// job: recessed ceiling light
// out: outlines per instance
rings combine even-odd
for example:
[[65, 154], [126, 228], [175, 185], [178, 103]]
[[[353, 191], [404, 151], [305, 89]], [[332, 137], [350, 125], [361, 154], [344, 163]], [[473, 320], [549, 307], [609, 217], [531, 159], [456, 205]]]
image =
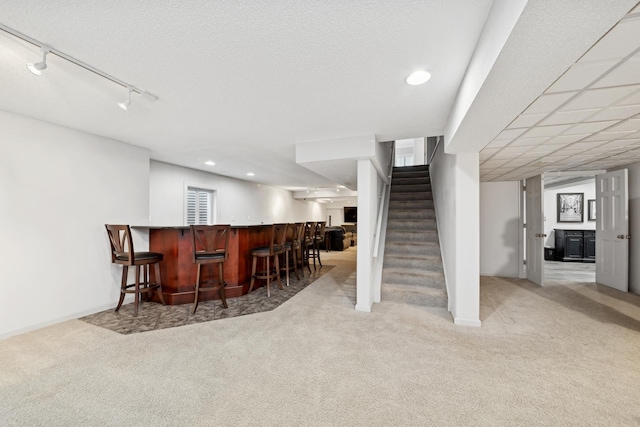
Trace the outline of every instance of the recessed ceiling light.
[[215, 162], [214, 162], [210, 160], [208, 161], [206, 161], [205, 164], [211, 166], [215, 165]]
[[245, 175], [249, 176], [253, 176], [256, 175], [252, 172], [249, 172]]
[[410, 75], [405, 80], [407, 84], [412, 85], [420, 85], [425, 83], [431, 78], [431, 74], [428, 72], [424, 70], [418, 70], [420, 71], [416, 71]]

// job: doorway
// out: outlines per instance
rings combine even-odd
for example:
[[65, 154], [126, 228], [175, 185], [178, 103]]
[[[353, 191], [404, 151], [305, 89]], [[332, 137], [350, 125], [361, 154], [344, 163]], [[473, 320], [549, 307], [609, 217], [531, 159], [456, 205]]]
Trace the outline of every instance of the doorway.
[[545, 281], [593, 283], [596, 281], [595, 266], [596, 259], [595, 248], [595, 237], [596, 221], [595, 202], [596, 196], [595, 173], [583, 174], [559, 174], [545, 174], [544, 203], [544, 234], [546, 234], [544, 245]]

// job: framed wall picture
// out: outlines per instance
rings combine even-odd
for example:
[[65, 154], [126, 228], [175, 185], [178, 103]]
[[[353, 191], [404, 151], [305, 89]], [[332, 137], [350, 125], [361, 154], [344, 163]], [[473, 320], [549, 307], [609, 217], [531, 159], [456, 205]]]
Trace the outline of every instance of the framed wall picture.
[[592, 199], [588, 200], [588, 213], [587, 217], [588, 221], [596, 221], [596, 201], [595, 199]]
[[584, 193], [557, 193], [557, 222], [584, 222]]

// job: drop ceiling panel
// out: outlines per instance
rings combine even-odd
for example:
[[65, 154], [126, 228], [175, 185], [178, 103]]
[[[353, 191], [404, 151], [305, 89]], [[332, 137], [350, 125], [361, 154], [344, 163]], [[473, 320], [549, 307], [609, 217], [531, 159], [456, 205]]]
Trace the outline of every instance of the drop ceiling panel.
[[[617, 101], [616, 105], [621, 106], [628, 106], [632, 105], [636, 106], [640, 105], [640, 89], [629, 96], [624, 98], [618, 102]], [[636, 86], [636, 88], [639, 88], [640, 86]], [[640, 77], [639, 80], [640, 82]]]
[[633, 116], [640, 113], [640, 105], [628, 105], [630, 106], [612, 107], [604, 109], [592, 116], [586, 119], [586, 121], [595, 121], [618, 120], [623, 120]]
[[603, 61], [587, 63], [579, 63], [574, 65], [548, 89], [547, 93], [574, 91], [580, 90], [586, 86], [593, 82], [618, 62], [615, 60], [609, 60], [607, 61]]
[[621, 59], [632, 53], [637, 47], [637, 41], [640, 40], [640, 17], [628, 18], [622, 21], [607, 34], [591, 49], [580, 59], [580, 63], [606, 60], [611, 59]]
[[526, 129], [506, 129], [501, 132], [495, 139], [498, 140], [506, 140], [511, 141], [521, 135]]
[[488, 148], [494, 149], [495, 148], [501, 148], [508, 145], [513, 140], [507, 139], [505, 140], [495, 140], [490, 143], [487, 147]]
[[613, 132], [640, 131], [640, 119], [629, 119], [631, 120], [624, 121], [606, 130], [609, 132]]
[[533, 114], [550, 113], [560, 107], [564, 103], [578, 92], [565, 92], [567, 93], [550, 94], [546, 94], [541, 96], [535, 101], [525, 110], [524, 114]]
[[543, 120], [540, 124], [545, 125], [571, 124], [582, 121], [587, 118], [602, 110], [598, 109], [589, 109], [587, 110], [559, 111], [552, 114]]
[[636, 54], [621, 64], [593, 85], [594, 88], [616, 86], [631, 85], [637, 82], [638, 76], [640, 73], [640, 54]]
[[546, 145], [564, 144], [565, 145], [585, 138], [590, 136], [590, 134], [576, 134], [574, 135], [563, 135], [552, 138], [546, 141], [545, 144]]
[[578, 134], [578, 135], [582, 134], [595, 133], [608, 128], [619, 122], [617, 121], [605, 121], [603, 122], [599, 122], [579, 123], [572, 127], [563, 134], [567, 135]]
[[566, 105], [562, 107], [562, 111], [578, 110], [604, 108], [620, 100], [624, 97], [630, 95], [638, 87], [615, 87], [613, 88], [608, 88], [588, 90], [582, 93]]
[[538, 137], [530, 138], [522, 137], [517, 139], [510, 144], [510, 146], [516, 147], [525, 146], [533, 146], [541, 144], [550, 138], [546, 137]]
[[532, 114], [528, 115], [522, 115], [515, 119], [506, 129], [524, 128], [528, 128], [533, 126], [545, 117], [546, 117], [546, 114]]
[[523, 136], [528, 138], [531, 137], [550, 137], [557, 136], [571, 127], [571, 125], [555, 125], [551, 126], [537, 126], [528, 130]]

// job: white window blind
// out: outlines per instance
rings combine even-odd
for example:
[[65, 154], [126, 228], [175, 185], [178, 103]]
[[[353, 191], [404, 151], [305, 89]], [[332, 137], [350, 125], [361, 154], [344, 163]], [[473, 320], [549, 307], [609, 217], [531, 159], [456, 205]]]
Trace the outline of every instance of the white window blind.
[[194, 187], [188, 187], [187, 192], [187, 210], [186, 215], [187, 221], [187, 225], [212, 224], [213, 191]]

